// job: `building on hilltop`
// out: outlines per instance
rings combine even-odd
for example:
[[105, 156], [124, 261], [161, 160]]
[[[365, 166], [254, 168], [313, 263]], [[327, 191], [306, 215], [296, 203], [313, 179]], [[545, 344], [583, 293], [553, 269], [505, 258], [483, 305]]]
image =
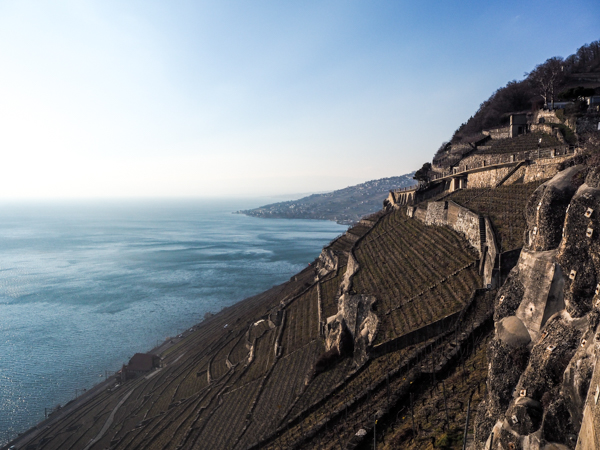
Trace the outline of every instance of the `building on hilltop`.
[[[559, 131], [560, 122], [554, 111], [540, 111], [534, 115], [516, 114], [512, 115], [510, 126], [515, 127], [515, 133], [522, 132], [511, 139], [490, 139], [479, 146], [465, 153], [451, 165], [434, 167], [428, 174], [428, 180], [417, 186], [391, 191], [384, 202], [384, 208], [396, 208], [415, 204], [462, 189], [477, 188], [496, 188], [503, 184], [528, 183], [554, 176], [558, 171], [561, 163], [575, 154], [576, 148], [565, 143]], [[530, 119], [534, 117], [539, 123], [533, 124], [523, 123], [523, 119]], [[594, 121], [593, 127], [600, 126]]]
[[482, 130], [483, 134], [493, 139], [503, 139], [512, 138], [529, 132], [529, 114], [524, 112], [512, 113], [509, 116], [509, 123], [507, 126], [492, 128], [493, 129]]
[[514, 114], [510, 114], [509, 135], [510, 138], [513, 138], [519, 135], [527, 133], [529, 131], [528, 118], [526, 113], [516, 113]]
[[588, 107], [597, 108], [600, 106], [600, 95], [593, 95], [595, 96], [585, 97], [584, 99], [586, 102], [588, 106]]
[[554, 101], [553, 103], [549, 102], [545, 105], [548, 110], [552, 110], [563, 109], [568, 106], [572, 105], [575, 103], [572, 101]]

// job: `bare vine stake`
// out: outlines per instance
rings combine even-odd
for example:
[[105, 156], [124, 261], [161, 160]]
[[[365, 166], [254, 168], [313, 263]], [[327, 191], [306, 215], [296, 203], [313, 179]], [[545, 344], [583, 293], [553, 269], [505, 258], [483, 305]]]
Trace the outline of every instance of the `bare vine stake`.
[[373, 430], [374, 434], [373, 449], [376, 450], [376, 427], [377, 421], [376, 416], [375, 414], [374, 423], [374, 428]]
[[470, 406], [472, 397], [474, 393], [474, 391], [472, 391], [469, 397], [467, 410], [467, 414], [463, 441], [463, 450], [466, 450], [467, 442], [468, 429], [469, 425], [470, 413]]
[[444, 399], [444, 402], [446, 419], [449, 427], [450, 424], [448, 416], [447, 403], [445, 386], [445, 382], [443, 380], [442, 382]]
[[432, 351], [430, 355], [431, 361], [431, 368], [432, 380], [432, 384], [435, 385], [435, 375], [433, 367], [433, 348]]
[[390, 394], [389, 377], [389, 372], [388, 372], [386, 377], [387, 385], [387, 407], [389, 410], [390, 402]]
[[412, 433], [414, 437], [415, 435], [415, 431], [414, 418], [413, 407], [412, 396], [412, 392], [409, 394], [411, 411], [412, 427]]

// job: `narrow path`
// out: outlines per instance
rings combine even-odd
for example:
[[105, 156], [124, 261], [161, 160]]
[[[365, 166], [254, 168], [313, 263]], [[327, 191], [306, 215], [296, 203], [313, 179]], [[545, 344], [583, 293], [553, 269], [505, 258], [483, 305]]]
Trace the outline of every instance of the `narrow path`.
[[115, 407], [109, 416], [106, 422], [97, 436], [88, 443], [88, 445], [83, 450], [87, 450], [94, 444], [102, 438], [104, 434], [112, 424], [115, 415], [118, 410], [133, 392], [136, 389], [132, 389], [123, 397]]

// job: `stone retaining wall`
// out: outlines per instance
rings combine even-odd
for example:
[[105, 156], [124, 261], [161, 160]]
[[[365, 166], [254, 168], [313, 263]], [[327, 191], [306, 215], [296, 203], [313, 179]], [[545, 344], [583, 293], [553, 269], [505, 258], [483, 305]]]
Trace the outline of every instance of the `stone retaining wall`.
[[[505, 167], [501, 167], [488, 170], [470, 173], [467, 176], [467, 188], [482, 188], [493, 187], [505, 177], [513, 168], [513, 166], [509, 166]], [[525, 168], [523, 167], [517, 170], [517, 172], [525, 172]]]
[[414, 218], [426, 223], [427, 211], [423, 209], [417, 208], [416, 207], [413, 211], [413, 216]]
[[507, 127], [503, 127], [486, 130], [481, 131], [485, 135], [491, 136], [494, 139], [505, 139], [510, 137], [510, 128], [508, 125]]
[[523, 183], [529, 183], [534, 181], [546, 179], [554, 177], [559, 171], [559, 164], [574, 155], [563, 155], [561, 156], [557, 156], [553, 158], [545, 158], [533, 161], [526, 168], [524, 176]]
[[377, 357], [393, 351], [397, 351], [413, 345], [415, 345], [442, 334], [454, 328], [463, 311], [462, 309], [458, 311], [432, 323], [415, 330], [396, 338], [375, 346], [371, 349], [370, 353], [373, 357]]
[[473, 247], [479, 251], [481, 247], [479, 227], [479, 215], [459, 205], [452, 201], [448, 201], [447, 222], [443, 225], [446, 225], [465, 236], [465, 237]]
[[491, 285], [495, 287], [498, 276], [497, 265], [496, 263], [499, 252], [491, 223], [488, 218], [485, 218], [486, 240], [482, 245], [479, 225], [480, 221], [479, 215], [466, 208], [459, 205], [452, 201], [442, 201], [438, 202], [429, 202], [427, 210], [415, 209], [413, 217], [423, 222], [428, 225], [436, 225], [440, 226], [445, 225], [462, 234], [474, 248], [478, 251], [481, 261], [484, 286]]
[[428, 225], [443, 225], [447, 224], [448, 202], [443, 202], [430, 202], [428, 205], [425, 221]]

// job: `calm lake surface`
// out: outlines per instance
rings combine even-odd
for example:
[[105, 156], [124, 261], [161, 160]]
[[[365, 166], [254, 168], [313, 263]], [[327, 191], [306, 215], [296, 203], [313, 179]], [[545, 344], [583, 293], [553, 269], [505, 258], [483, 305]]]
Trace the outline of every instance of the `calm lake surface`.
[[44, 409], [64, 404], [75, 397], [76, 392], [102, 381], [106, 370], [116, 371], [137, 351], [147, 351], [169, 336], [173, 336], [199, 322], [207, 311], [214, 312], [285, 281], [317, 257], [322, 247], [347, 228], [331, 222], [302, 220], [260, 219], [230, 213], [240, 209], [250, 209], [276, 200], [270, 199], [210, 200], [35, 203], [0, 205], [0, 443], [44, 419]]

